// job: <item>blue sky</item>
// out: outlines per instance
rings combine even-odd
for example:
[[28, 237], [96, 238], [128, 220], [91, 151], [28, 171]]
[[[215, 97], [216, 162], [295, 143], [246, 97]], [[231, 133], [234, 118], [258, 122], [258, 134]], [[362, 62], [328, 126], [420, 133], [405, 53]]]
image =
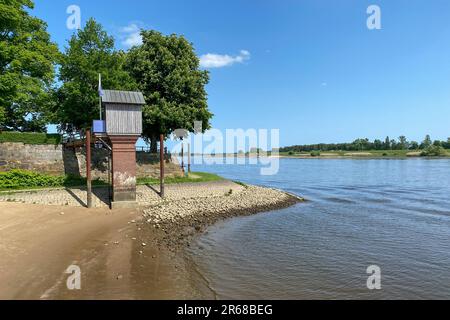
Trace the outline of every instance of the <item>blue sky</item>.
[[[50, 1], [36, 0], [34, 14], [46, 21], [53, 40], [62, 48], [73, 31], [66, 29], [67, 7], [74, 4], [81, 8], [82, 24], [90, 17], [95, 17], [116, 39], [116, 47], [123, 49], [139, 40], [134, 33], [136, 27], [155, 29], [167, 34], [174, 33], [185, 35], [194, 45], [205, 66], [211, 67], [211, 81], [208, 87], [210, 109], [215, 115], [212, 124], [217, 129], [236, 128], [280, 128], [281, 146], [325, 142], [348, 142], [360, 137], [372, 139], [405, 135], [411, 140], [422, 140], [425, 134], [431, 134], [432, 138], [445, 139], [450, 136], [450, 2], [445, 0], [371, 0], [327, 0], [236, 1], [192, 0], [145, 0], [90, 0]], [[369, 30], [366, 25], [367, 7], [376, 3], [381, 9], [382, 30]]]

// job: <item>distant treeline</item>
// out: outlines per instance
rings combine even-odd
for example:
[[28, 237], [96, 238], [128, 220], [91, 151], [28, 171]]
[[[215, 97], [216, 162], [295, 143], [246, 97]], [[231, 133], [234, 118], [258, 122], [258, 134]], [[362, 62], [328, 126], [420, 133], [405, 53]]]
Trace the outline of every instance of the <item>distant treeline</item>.
[[438, 146], [446, 149], [450, 149], [450, 138], [445, 141], [434, 140], [434, 142], [428, 134], [422, 142], [412, 141], [408, 141], [405, 136], [400, 136], [397, 140], [387, 137], [383, 141], [376, 138], [373, 142], [366, 138], [356, 140], [350, 143], [326, 143], [307, 145], [299, 145], [280, 148], [280, 152], [300, 152], [323, 151], [358, 151], [381, 150], [424, 150], [432, 146]]

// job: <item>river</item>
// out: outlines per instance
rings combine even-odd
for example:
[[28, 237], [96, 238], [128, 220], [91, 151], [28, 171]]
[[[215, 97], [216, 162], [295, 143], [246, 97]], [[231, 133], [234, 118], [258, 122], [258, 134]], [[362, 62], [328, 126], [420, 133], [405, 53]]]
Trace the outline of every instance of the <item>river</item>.
[[[280, 159], [280, 169], [278, 174], [271, 176], [260, 176], [260, 167], [256, 165], [194, 165], [193, 170], [217, 173], [227, 178], [251, 184], [282, 189], [306, 197], [309, 201], [287, 209], [223, 221], [209, 228], [205, 234], [198, 238], [188, 253], [218, 299], [450, 299], [450, 160], [408, 159], [404, 160], [296, 159]], [[381, 290], [369, 290], [367, 286], [367, 268], [374, 265], [381, 269]]]

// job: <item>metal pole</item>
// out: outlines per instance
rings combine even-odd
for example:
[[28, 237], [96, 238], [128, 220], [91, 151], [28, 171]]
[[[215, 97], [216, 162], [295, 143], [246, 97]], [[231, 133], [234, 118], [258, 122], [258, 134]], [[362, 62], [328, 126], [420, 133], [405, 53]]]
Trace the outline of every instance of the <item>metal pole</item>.
[[161, 198], [164, 198], [164, 174], [165, 176], [164, 169], [164, 164], [165, 160], [164, 153], [164, 136], [162, 133], [160, 136], [160, 194]]
[[92, 208], [92, 193], [91, 172], [91, 130], [87, 128], [86, 133], [86, 168], [87, 188], [87, 206], [88, 208]]
[[102, 96], [103, 92], [102, 94], [101, 78], [101, 74], [99, 74], [99, 108], [100, 118], [98, 119], [102, 120]]
[[188, 174], [191, 173], [191, 154], [190, 143], [188, 143]]

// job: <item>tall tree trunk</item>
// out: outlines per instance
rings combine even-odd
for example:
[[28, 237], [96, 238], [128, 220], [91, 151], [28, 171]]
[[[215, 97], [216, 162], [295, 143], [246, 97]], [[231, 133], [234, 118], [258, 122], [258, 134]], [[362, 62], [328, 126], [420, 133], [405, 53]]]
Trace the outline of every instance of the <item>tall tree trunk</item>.
[[158, 138], [156, 135], [152, 135], [152, 137], [150, 139], [150, 151], [152, 154], [156, 154], [157, 152], [157, 144], [159, 139]]

